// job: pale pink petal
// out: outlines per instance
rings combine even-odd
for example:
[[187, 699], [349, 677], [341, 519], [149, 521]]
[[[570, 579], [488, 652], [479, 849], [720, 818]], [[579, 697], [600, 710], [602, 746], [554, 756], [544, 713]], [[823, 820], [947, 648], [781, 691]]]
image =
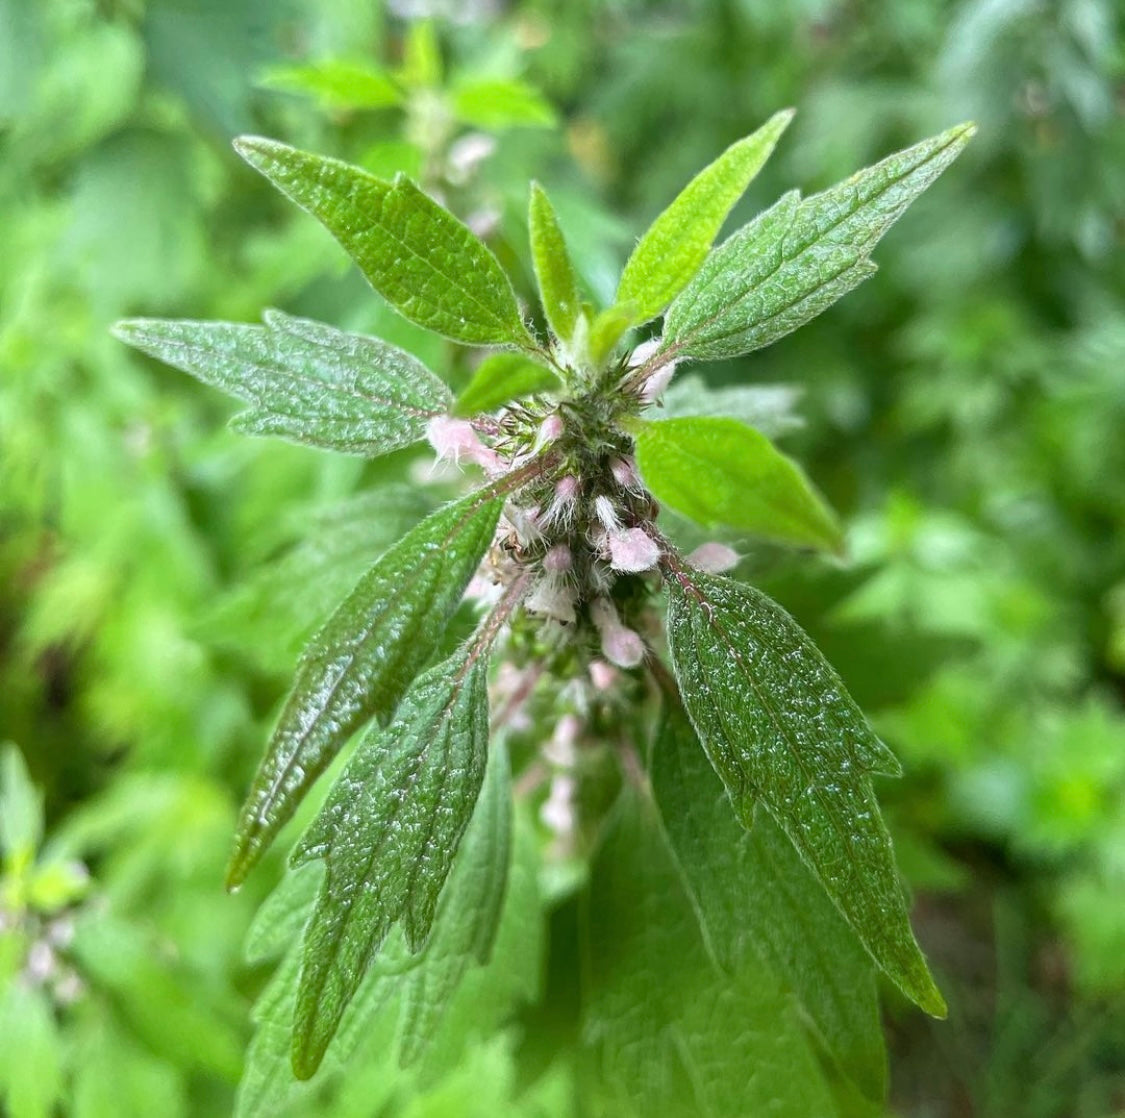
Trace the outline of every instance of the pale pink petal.
[[644, 530], [638, 527], [625, 530], [617, 534], [611, 534], [608, 541], [612, 567], [617, 570], [629, 573], [636, 573], [649, 570], [656, 566], [660, 557], [660, 548]]
[[721, 574], [734, 568], [738, 563], [740, 558], [737, 552], [727, 545], [717, 541], [708, 541], [695, 549], [685, 558], [691, 566], [706, 573]]

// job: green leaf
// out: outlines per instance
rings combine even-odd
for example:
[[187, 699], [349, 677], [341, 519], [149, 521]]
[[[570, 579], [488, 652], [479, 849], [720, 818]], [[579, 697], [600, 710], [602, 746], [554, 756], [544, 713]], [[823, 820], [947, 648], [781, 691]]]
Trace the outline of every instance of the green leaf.
[[501, 739], [491, 746], [483, 787], [446, 885], [441, 894], [433, 934], [421, 962], [406, 975], [401, 1031], [400, 1060], [404, 1067], [417, 1061], [433, 1038], [463, 978], [474, 962], [484, 965], [489, 961], [500, 925], [512, 852], [511, 782], [507, 751]]
[[637, 322], [636, 306], [630, 302], [609, 307], [598, 313], [589, 326], [588, 345], [590, 359], [595, 367], [601, 367], [608, 359], [621, 339]]
[[252, 405], [233, 419], [232, 428], [247, 434], [274, 435], [322, 448], [374, 457], [422, 440], [429, 418], [447, 412], [451, 396], [448, 388], [415, 357], [378, 339], [342, 332], [319, 323], [267, 310], [264, 326], [181, 320], [134, 319], [118, 322], [113, 330], [118, 338]]
[[581, 300], [576, 273], [554, 210], [546, 194], [537, 183], [532, 183], [529, 207], [529, 235], [534, 269], [546, 318], [554, 334], [565, 343], [571, 340], [578, 317], [581, 313]]
[[659, 1115], [663, 1118], [722, 1118], [768, 1114], [776, 1118], [806, 1118], [834, 1113], [825, 1081], [792, 1002], [773, 975], [749, 952], [733, 973], [720, 973], [705, 950], [697, 923], [661, 831], [654, 805], [627, 787], [592, 868], [588, 910], [586, 1040], [594, 1046], [605, 1105], [597, 1112], [625, 1117]]
[[477, 128], [496, 131], [512, 127], [554, 127], [558, 121], [554, 109], [538, 90], [519, 79], [484, 79], [461, 83], [452, 91], [451, 100], [452, 111], [457, 120]]
[[402, 175], [390, 184], [341, 161], [308, 153], [261, 137], [242, 137], [235, 141], [236, 151], [286, 195], [325, 225], [358, 265], [372, 286], [406, 319], [465, 344], [533, 346], [510, 283], [491, 251], [465, 226]]
[[357, 63], [334, 59], [306, 65], [272, 67], [265, 72], [260, 84], [266, 88], [312, 95], [324, 108], [334, 109], [370, 109], [398, 105], [402, 100], [402, 93], [396, 84], [385, 72], [366, 63]]
[[703, 358], [729, 358], [768, 345], [814, 317], [876, 271], [868, 256], [883, 234], [955, 158], [975, 132], [974, 125], [964, 124], [887, 158], [830, 189], [800, 202], [798, 192], [792, 191], [714, 250], [666, 313], [663, 351], [670, 355]]
[[493, 535], [504, 501], [479, 491], [436, 511], [398, 542], [370, 570], [307, 647], [291, 691], [240, 816], [227, 881], [232, 888], [239, 885], [278, 831], [291, 817], [302, 797], [352, 734], [372, 717], [388, 720], [413, 679], [433, 653]]
[[0, 1037], [4, 1038], [0, 1050], [0, 1110], [10, 1118], [52, 1118], [63, 1089], [63, 1045], [46, 992], [16, 980], [0, 993]]
[[711, 164], [698, 173], [641, 238], [626, 264], [618, 288], [616, 302], [634, 301], [638, 309], [638, 322], [646, 321], [663, 311], [697, 273], [730, 211], [763, 166], [794, 115], [792, 108], [777, 113], [757, 131], [730, 146]]
[[364, 737], [320, 813], [293, 852], [294, 863], [322, 856], [328, 869], [306, 937], [293, 1040], [293, 1067], [299, 1078], [314, 1074], [351, 998], [391, 927], [400, 921], [411, 952], [423, 949], [432, 925], [440, 893], [477, 800], [485, 769], [488, 740], [487, 656], [479, 641], [470, 644], [423, 675], [407, 693], [391, 726]]
[[728, 973], [735, 970], [749, 949], [796, 995], [822, 1043], [845, 1073], [872, 1099], [882, 1099], [886, 1089], [886, 1058], [872, 963], [819, 884], [769, 815], [757, 808], [752, 830], [744, 830], [738, 823], [725, 790], [706, 757], [674, 689], [665, 696], [665, 710], [650, 760], [650, 775], [667, 836], [711, 954]]
[[749, 829], [759, 800], [781, 827], [875, 961], [908, 996], [931, 1015], [943, 1016], [946, 1007], [912, 934], [891, 844], [872, 789], [871, 773], [899, 774], [898, 762], [873, 733], [839, 678], [803, 631], [781, 607], [749, 586], [677, 567], [669, 575], [669, 643], [682, 698], [708, 757], [725, 785], [738, 819]]
[[427, 19], [411, 21], [406, 30], [403, 46], [403, 60], [399, 76], [403, 83], [414, 88], [434, 88], [441, 84], [444, 72], [440, 46], [433, 22]]
[[839, 552], [843, 538], [836, 518], [796, 463], [776, 449], [766, 437], [736, 419], [698, 417], [651, 421], [640, 425], [636, 438], [636, 461], [643, 480], [657, 499], [706, 526], [726, 525], [785, 543]]
[[490, 411], [519, 399], [560, 388], [559, 379], [552, 371], [518, 354], [500, 353], [485, 359], [476, 369], [470, 381], [458, 398], [453, 409], [453, 415], [467, 417]]
[[785, 384], [709, 386], [699, 374], [675, 378], [661, 398], [663, 417], [678, 418], [705, 416], [737, 419], [772, 439], [802, 427], [805, 423], [795, 409], [803, 393], [800, 387]]
[[20, 872], [31, 865], [43, 837], [43, 796], [32, 782], [22, 754], [14, 744], [6, 742], [0, 750], [0, 853], [7, 868]]

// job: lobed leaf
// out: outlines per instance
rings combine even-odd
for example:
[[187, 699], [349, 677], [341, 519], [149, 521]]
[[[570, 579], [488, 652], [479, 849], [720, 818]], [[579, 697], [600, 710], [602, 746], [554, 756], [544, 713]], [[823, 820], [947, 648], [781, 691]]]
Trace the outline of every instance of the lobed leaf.
[[401, 923], [409, 948], [416, 953], [426, 945], [441, 891], [479, 794], [485, 770], [488, 743], [487, 658], [479, 644], [471, 643], [424, 674], [407, 693], [391, 726], [364, 737], [321, 811], [294, 851], [293, 862], [323, 857], [327, 872], [306, 935], [293, 1038], [293, 1067], [300, 1079], [314, 1074], [350, 1000], [393, 924]]
[[778, 112], [753, 134], [731, 145], [715, 161], [698, 173], [641, 238], [624, 267], [615, 302], [634, 302], [638, 310], [638, 322], [646, 321], [661, 313], [697, 273], [727, 216], [770, 155], [794, 115], [792, 108]]
[[493, 410], [515, 400], [560, 387], [560, 383], [556, 375], [549, 369], [519, 354], [499, 353], [486, 358], [475, 371], [469, 383], [458, 397], [453, 410], [454, 415], [468, 417]]
[[322, 222], [354, 260], [373, 287], [404, 317], [451, 339], [465, 344], [535, 346], [524, 324], [511, 284], [493, 254], [469, 229], [401, 174], [390, 184], [341, 161], [300, 151], [275, 141], [257, 137], [242, 137], [234, 142], [239, 154], [291, 199]]
[[840, 1068], [870, 1098], [880, 1100], [886, 1092], [886, 1057], [872, 962], [821, 887], [772, 818], [758, 807], [751, 830], [741, 828], [724, 788], [707, 759], [674, 687], [665, 696], [665, 708], [650, 758], [650, 777], [666, 834], [710, 952], [726, 972], [734, 972], [747, 951], [752, 951], [793, 992], [824, 1046]]
[[546, 194], [537, 183], [533, 183], [529, 203], [529, 234], [533, 265], [545, 314], [552, 331], [562, 342], [570, 342], [577, 320], [582, 311], [578, 279], [554, 210]]
[[253, 406], [236, 416], [230, 426], [246, 434], [273, 435], [322, 448], [374, 457], [417, 442], [424, 437], [429, 418], [447, 411], [451, 397], [448, 388], [415, 357], [379, 339], [348, 333], [311, 321], [267, 310], [264, 326], [182, 320], [133, 319], [117, 323], [113, 331], [121, 340]]
[[230, 888], [240, 884], [311, 786], [350, 736], [373, 716], [387, 721], [415, 676], [432, 655], [494, 533], [503, 501], [479, 491], [436, 511], [387, 551], [353, 590], [305, 650], [293, 686], [238, 820], [235, 847], [226, 879]]
[[735, 418], [691, 417], [644, 422], [636, 436], [636, 461], [643, 480], [657, 499], [706, 526], [726, 525], [785, 543], [839, 552], [843, 538], [837, 519], [795, 462], [777, 450], [766, 437]]
[[976, 131], [972, 124], [963, 124], [887, 158], [826, 191], [802, 201], [793, 190], [714, 250], [667, 311], [664, 328], [664, 352], [699, 358], [730, 358], [767, 345], [813, 318], [876, 271], [868, 255], [885, 232], [956, 157]]
[[585, 1036], [596, 1054], [605, 1104], [598, 1112], [628, 1118], [689, 1118], [768, 1114], [777, 1118], [803, 1118], [834, 1113], [824, 1076], [791, 1001], [773, 974], [748, 952], [732, 973], [720, 973], [707, 953], [652, 804], [629, 787], [625, 789], [591, 871], [585, 982]]
[[683, 701], [709, 759], [723, 781], [738, 819], [749, 829], [758, 801], [771, 814], [817, 877], [876, 963], [919, 1006], [936, 1017], [944, 1015], [945, 1005], [912, 934], [891, 844], [872, 789], [871, 773], [899, 774], [897, 761], [873, 733], [839, 678], [803, 631], [781, 607], [749, 586], [677, 567], [669, 573], [669, 645]]

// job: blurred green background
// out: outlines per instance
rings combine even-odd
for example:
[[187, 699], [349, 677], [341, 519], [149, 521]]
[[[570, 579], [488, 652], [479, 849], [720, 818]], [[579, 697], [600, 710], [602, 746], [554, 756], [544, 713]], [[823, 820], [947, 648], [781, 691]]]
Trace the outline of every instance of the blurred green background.
[[[253, 131], [388, 172], [407, 169], [481, 232], [530, 295], [524, 211], [531, 177], [548, 188], [590, 291], [608, 297], [632, 241], [697, 168], [787, 104], [798, 119], [732, 219], [739, 224], [794, 184], [809, 192], [964, 118], [981, 124], [971, 148], [878, 248], [879, 275], [800, 333], [739, 362], [700, 371], [710, 380], [796, 385], [804, 424], [783, 439], [849, 522], [849, 565], [756, 551], [748, 570], [810, 629], [906, 768], [905, 780], [881, 787], [922, 940], [952, 1007], [948, 1023], [930, 1023], [887, 995], [893, 1115], [1097, 1118], [1125, 1112], [1125, 40], [1114, 0], [712, 0], [394, 0], [0, 0], [0, 741], [15, 743], [0, 765], [0, 1091], [12, 1116], [229, 1114], [254, 1000], [268, 971], [242, 962], [241, 944], [254, 909], [282, 871], [280, 854], [235, 898], [219, 887], [233, 819], [303, 639], [380, 546], [424, 507], [425, 494], [356, 521], [371, 465], [226, 432], [227, 401], [113, 341], [107, 327], [126, 314], [253, 320], [268, 305], [388, 337], [458, 378], [463, 357], [382, 307], [327, 235], [236, 159], [230, 138]], [[564, 1064], [524, 1091], [510, 1033], [499, 1033], [434, 1083], [347, 1093], [305, 1099], [308, 1114], [572, 1114]], [[408, 95], [388, 94], [385, 73], [396, 72]]]

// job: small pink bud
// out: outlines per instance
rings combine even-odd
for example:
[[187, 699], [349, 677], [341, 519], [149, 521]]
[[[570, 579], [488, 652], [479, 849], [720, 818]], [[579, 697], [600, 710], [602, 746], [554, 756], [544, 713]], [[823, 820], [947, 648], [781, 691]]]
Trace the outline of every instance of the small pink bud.
[[462, 455], [468, 460], [488, 469], [502, 469], [502, 461], [496, 452], [483, 444], [469, 421], [441, 415], [431, 418], [427, 428], [427, 438], [441, 460], [450, 460], [459, 464]]
[[652, 404], [662, 396], [674, 375], [676, 367], [676, 361], [670, 361], [655, 369], [646, 379], [641, 389], [641, 401], [646, 404]]
[[540, 425], [536, 441], [537, 447], [545, 445], [554, 441], [560, 437], [564, 430], [564, 423], [560, 415], [555, 413], [546, 417]]
[[614, 685], [618, 677], [618, 671], [609, 664], [600, 660], [592, 660], [588, 667], [590, 678], [595, 689], [602, 692], [609, 691]]
[[576, 745], [583, 728], [582, 720], [573, 714], [566, 714], [561, 717], [556, 724], [554, 732], [543, 748], [543, 754], [546, 760], [557, 766], [565, 768], [573, 765], [577, 757]]
[[635, 667], [640, 664], [644, 656], [644, 643], [638, 634], [622, 625], [614, 605], [607, 598], [597, 598], [590, 605], [591, 619], [601, 635], [601, 648], [603, 656], [613, 664], [626, 669]]
[[595, 514], [607, 532], [614, 533], [620, 530], [620, 522], [615, 508], [612, 501], [605, 495], [595, 498], [594, 505]]
[[627, 573], [636, 573], [649, 570], [656, 566], [661, 554], [659, 546], [639, 527], [626, 530], [617, 534], [610, 534], [608, 542], [612, 568]]
[[662, 340], [659, 336], [646, 340], [635, 347], [628, 359], [628, 365], [635, 368], [644, 365], [648, 359], [656, 353], [660, 346]]
[[564, 544], [558, 544], [551, 548], [545, 555], [543, 561], [544, 570], [553, 573], [564, 573], [570, 571], [572, 564], [572, 556], [569, 547]]
[[576, 788], [574, 778], [565, 774], [557, 774], [552, 778], [547, 799], [540, 808], [540, 818], [546, 827], [558, 835], [568, 835], [573, 829], [575, 823], [574, 802], [574, 795]]
[[525, 608], [531, 612], [569, 625], [575, 622], [575, 595], [573, 589], [567, 586], [558, 575], [546, 575], [536, 586], [525, 602]]
[[694, 549], [686, 558], [687, 562], [693, 567], [706, 573], [721, 574], [734, 568], [739, 563], [739, 555], [730, 547], [718, 541], [709, 541]]
[[640, 485], [639, 477], [636, 471], [634, 463], [629, 458], [616, 458], [611, 463], [610, 468], [614, 478], [621, 487], [627, 490], [634, 491], [638, 489]]

